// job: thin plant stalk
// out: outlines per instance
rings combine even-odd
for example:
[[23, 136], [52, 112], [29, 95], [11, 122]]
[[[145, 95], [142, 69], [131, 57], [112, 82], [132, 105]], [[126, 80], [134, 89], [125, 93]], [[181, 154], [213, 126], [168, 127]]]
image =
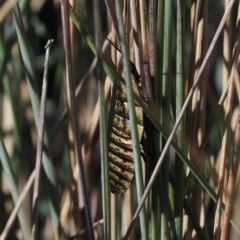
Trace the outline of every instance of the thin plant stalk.
[[[162, 93], [163, 99], [162, 104], [163, 110], [168, 120], [168, 124], [165, 126], [168, 130], [170, 127], [170, 112], [171, 90], [171, 77], [172, 65], [171, 67], [172, 61], [172, 26], [173, 0], [168, 0], [170, 1], [165, 1], [164, 12], [164, 30], [163, 53], [163, 67], [162, 78], [163, 82], [162, 89]], [[169, 211], [169, 205], [168, 198], [165, 199], [168, 200], [164, 203], [165, 207], [160, 209], [161, 211], [161, 238], [166, 237], [166, 232], [168, 231]], [[169, 193], [168, 185], [169, 181], [169, 151], [163, 164], [161, 172], [162, 178], [162, 182], [163, 186], [161, 186], [164, 190], [167, 197]], [[167, 239], [169, 239], [170, 235], [169, 234]], [[161, 201], [159, 205], [163, 204]], [[162, 121], [163, 123], [163, 118]]]
[[[78, 131], [78, 127], [76, 115], [75, 97], [74, 92], [74, 87], [72, 71], [71, 45], [70, 43], [69, 34], [70, 34], [69, 27], [69, 4], [67, 0], [64, 1], [63, 14], [63, 30], [65, 50], [66, 57], [67, 77], [68, 81], [67, 82], [67, 88], [69, 92], [71, 115], [71, 119], [73, 128], [74, 138], [75, 156], [77, 161], [80, 175], [80, 181], [83, 193], [83, 198], [85, 210], [86, 219], [88, 227], [88, 233], [89, 239], [93, 240], [94, 238], [93, 230], [92, 226], [92, 222], [89, 205], [86, 184], [85, 176], [82, 157], [80, 150], [81, 142], [80, 144], [80, 139]], [[80, 197], [79, 195], [79, 199], [80, 201]]]
[[[68, 196], [70, 198], [66, 198], [67, 201], [65, 201], [60, 213], [61, 217], [60, 219], [61, 227], [64, 228], [66, 218], [64, 213], [68, 211], [73, 204], [72, 208], [76, 210], [74, 212], [73, 210], [73, 215], [75, 226], [76, 231], [79, 232], [83, 227], [83, 223], [81, 219], [81, 213], [79, 195], [82, 194], [80, 185], [79, 180], [79, 173], [77, 173], [78, 165], [75, 156], [75, 148], [74, 144], [72, 144], [74, 141], [74, 136], [72, 123], [71, 118], [71, 114], [67, 114], [67, 135], [68, 151], [69, 159], [71, 170], [71, 183], [70, 192]], [[71, 48], [73, 63], [76, 58], [78, 53], [77, 53], [73, 44], [75, 37], [76, 29], [74, 26], [73, 22], [70, 22], [70, 35], [72, 50]], [[68, 112], [71, 112], [70, 106], [70, 102], [69, 91], [67, 91], [67, 102], [68, 100], [67, 106]], [[75, 0], [70, 0], [69, 3], [74, 8], [76, 4], [75, 5]], [[63, 14], [63, 10], [62, 13], [62, 19], [64, 18]], [[74, 66], [73, 64], [73, 68], [74, 70]]]
[[[224, 187], [225, 169], [227, 156], [229, 145], [229, 139], [230, 129], [227, 127], [224, 131], [222, 142], [221, 152], [220, 159], [220, 165], [218, 173], [218, 197], [219, 197], [215, 214], [214, 227], [214, 238], [218, 240], [221, 235], [221, 224], [220, 226], [221, 218], [221, 214], [223, 195], [224, 191]], [[233, 103], [233, 99], [235, 87], [234, 80], [233, 82], [234, 76], [234, 71], [236, 71], [236, 65], [238, 61], [239, 51], [240, 47], [238, 42], [237, 42], [234, 47], [233, 54], [234, 59], [232, 68], [229, 80], [230, 85], [229, 85], [227, 94], [227, 103], [225, 106], [225, 121], [229, 121], [232, 114]]]
[[147, 32], [146, 15], [146, 3], [147, 2], [139, 0], [139, 5], [141, 28], [141, 38], [142, 44], [143, 64], [143, 73], [144, 75], [142, 76], [146, 93], [146, 96], [143, 97], [148, 101], [146, 102], [153, 102], [153, 98], [152, 81], [150, 74], [150, 69], [149, 54], [148, 43]]
[[[164, 41], [164, 20], [165, 0], [161, 0], [163, 1], [158, 1], [157, 10], [157, 22], [156, 31], [157, 35], [156, 44], [156, 59], [154, 59], [156, 67], [154, 74], [153, 88], [154, 104], [160, 109], [160, 113], [158, 117], [160, 123], [161, 122], [162, 124], [163, 108], [162, 109], [163, 101], [162, 89], [163, 83], [163, 53], [164, 45], [163, 47]], [[162, 151], [163, 140], [164, 134], [160, 131], [155, 133], [154, 144], [154, 152], [156, 156], [155, 162], [157, 162], [157, 156], [159, 156], [161, 151]], [[157, 181], [156, 179], [156, 186], [160, 182], [159, 178]], [[161, 217], [159, 220], [159, 224], [161, 224]], [[161, 228], [159, 232], [158, 235], [161, 231]], [[152, 58], [151, 61], [153, 60]]]
[[[178, 116], [180, 112], [184, 99], [183, 101], [184, 94], [183, 90], [184, 86], [184, 71], [183, 73], [184, 65], [184, 60], [183, 56], [184, 50], [184, 41], [183, 37], [184, 35], [183, 28], [183, 21], [185, 2], [184, 0], [177, 0], [177, 12], [176, 35], [176, 92], [176, 116]], [[175, 189], [174, 198], [174, 214], [175, 218], [176, 238], [180, 240], [182, 237], [183, 212], [183, 203], [184, 195], [183, 197], [184, 189], [184, 165], [183, 163], [176, 154], [175, 169], [175, 180], [176, 178], [174, 189]], [[180, 124], [176, 134], [177, 142], [181, 148], [182, 145], [182, 140], [184, 136], [184, 125], [183, 120]]]
[[[231, 71], [232, 50], [232, 34], [233, 28], [231, 27], [232, 21], [232, 13], [230, 13], [227, 19], [224, 27], [223, 36], [223, 57], [224, 61], [223, 70], [223, 87], [225, 87], [227, 83], [227, 81], [230, 75]], [[226, 9], [228, 5], [230, 1], [231, 0], [225, 0], [225, 7]]]
[[118, 237], [118, 218], [119, 220], [118, 216], [117, 205], [117, 201], [118, 201], [115, 195], [114, 194], [110, 194], [111, 208], [111, 237], [112, 240], [116, 240], [118, 239], [117, 235]]
[[[132, 27], [133, 33], [133, 40], [135, 64], [136, 67], [141, 76], [143, 76], [142, 62], [143, 62], [141, 48], [139, 47], [141, 44], [141, 38], [139, 33], [141, 30], [139, 20], [139, 2], [134, 0], [130, 0], [130, 4], [131, 20]], [[143, 89], [144, 87], [143, 82], [141, 77], [141, 85]]]
[[[157, 11], [158, 1], [154, 0], [150, 0], [149, 3], [149, 57], [150, 75], [154, 77], [156, 76], [157, 56], [157, 44], [158, 42], [156, 38], [157, 22]], [[160, 211], [159, 194], [159, 180], [158, 178], [153, 186], [150, 198], [150, 212], [151, 210], [149, 229], [149, 234], [152, 240], [159, 239], [159, 229], [158, 227], [160, 223], [160, 219], [159, 215]], [[159, 147], [159, 134], [157, 131], [154, 135], [154, 146], [152, 143], [151, 138], [149, 141], [148, 148], [151, 149], [152, 156], [157, 156]], [[153, 102], [157, 103], [155, 97], [159, 96], [159, 91], [157, 95], [155, 89], [159, 82], [157, 78], [153, 78], [152, 86], [153, 88], [152, 96]], [[154, 165], [157, 159], [154, 157], [156, 159], [152, 159]], [[150, 137], [152, 135], [148, 134], [146, 135]], [[149, 128], [148, 132], [152, 131]], [[157, 86], [156, 90], [159, 88]]]
[[110, 207], [109, 179], [108, 155], [107, 132], [107, 123], [106, 104], [104, 90], [104, 83], [105, 83], [102, 72], [102, 53], [101, 48], [102, 50], [101, 25], [101, 18], [100, 11], [99, 0], [94, 0], [94, 23], [96, 31], [95, 32], [95, 39], [97, 51], [97, 58], [98, 62], [96, 70], [96, 76], [98, 84], [99, 99], [100, 105], [100, 146], [101, 158], [102, 180], [102, 187], [103, 197], [102, 201], [103, 205], [104, 229], [104, 239], [109, 240], [111, 239], [111, 229], [110, 218], [111, 214]]
[[106, 5], [109, 12], [111, 16], [113, 29], [114, 29], [114, 33], [119, 37], [119, 30], [118, 21], [116, 15], [116, 13], [113, 2], [110, 0], [105, 0]]
[[40, 193], [41, 175], [42, 163], [43, 141], [44, 134], [45, 120], [46, 98], [47, 94], [48, 78], [48, 69], [49, 53], [51, 45], [53, 41], [54, 40], [48, 40], [46, 47], [45, 45], [46, 51], [46, 56], [45, 60], [44, 69], [43, 81], [41, 98], [40, 115], [38, 133], [38, 138], [37, 149], [36, 160], [35, 171], [36, 171], [34, 184], [33, 197], [32, 213], [33, 218], [32, 229], [31, 240], [35, 240], [37, 236], [38, 212], [39, 206], [39, 197]]
[[239, 107], [238, 114], [237, 125], [235, 131], [235, 135], [234, 144], [235, 144], [234, 148], [234, 152], [232, 162], [230, 168], [229, 178], [227, 186], [226, 200], [225, 207], [225, 211], [223, 215], [223, 220], [222, 227], [221, 236], [220, 240], [226, 240], [228, 239], [230, 224], [230, 219], [232, 214], [234, 195], [235, 186], [237, 175], [239, 162], [239, 158], [240, 150], [239, 152], [240, 146], [240, 109]]

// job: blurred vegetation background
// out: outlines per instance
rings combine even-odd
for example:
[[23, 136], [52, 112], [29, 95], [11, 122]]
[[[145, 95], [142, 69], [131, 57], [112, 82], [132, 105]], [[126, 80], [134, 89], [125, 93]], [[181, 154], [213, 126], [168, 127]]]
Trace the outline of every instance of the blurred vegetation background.
[[[239, 204], [239, 177], [238, 173], [239, 145], [239, 83], [239, 1], [200, 0], [96, 1], [73, 0], [69, 2], [73, 8], [70, 19], [71, 64], [76, 95], [75, 99], [80, 143], [79, 148], [82, 156], [84, 175], [87, 191], [81, 187], [78, 164], [75, 158], [74, 137], [71, 121], [74, 111], [69, 102], [69, 76], [66, 70], [66, 62], [69, 63], [65, 56], [64, 41], [67, 37], [67, 32], [63, 32], [63, 8], [59, 0], [7, 0], [0, 2], [0, 202], [0, 239], [31, 239], [33, 218], [38, 218], [36, 239], [120, 239], [125, 236], [149, 179], [153, 176], [155, 180], [140, 215], [131, 230], [130, 239], [239, 239], [240, 231]], [[108, 182], [108, 175], [104, 175], [103, 168], [107, 169], [108, 165], [104, 148], [104, 128], [107, 124], [104, 114], [104, 105], [109, 112], [112, 82], [119, 75], [116, 67], [121, 56], [105, 37], [110, 33], [110, 40], [123, 50], [126, 46], [130, 60], [134, 62], [140, 74], [144, 101], [138, 100], [141, 106], [146, 102], [144, 110], [147, 116], [146, 125], [146, 160], [141, 162], [141, 166], [136, 166], [135, 179], [127, 192], [119, 198], [109, 192], [109, 188], [103, 184]], [[40, 111], [40, 103], [44, 69], [45, 51], [44, 47], [49, 39], [54, 40], [50, 51], [43, 148], [43, 164], [40, 182], [38, 213], [32, 213], [36, 157]], [[173, 140], [175, 144], [169, 148], [159, 171], [154, 173], [155, 167], [162, 157], [162, 153], [175, 123], [189, 94], [192, 94], [182, 120]], [[98, 64], [94, 62], [95, 54], [92, 43], [98, 45], [97, 36], [107, 45], [103, 55], [99, 54]], [[126, 42], [122, 41], [120, 16], [117, 9], [119, 5], [123, 17]], [[224, 13], [230, 9], [225, 25], [219, 26]], [[91, 217], [88, 221], [84, 199], [88, 200]], [[190, 90], [198, 78], [199, 82], [193, 95]], [[218, 28], [221, 32], [220, 37], [212, 42]], [[105, 93], [106, 104], [101, 101], [101, 91]], [[94, 238], [86, 229], [90, 229], [93, 223]], [[208, 57], [207, 52], [211, 43], [213, 50]], [[144, 188], [138, 187], [143, 176]], [[205, 56], [208, 63], [201, 69]], [[81, 234], [75, 235], [85, 229]]]

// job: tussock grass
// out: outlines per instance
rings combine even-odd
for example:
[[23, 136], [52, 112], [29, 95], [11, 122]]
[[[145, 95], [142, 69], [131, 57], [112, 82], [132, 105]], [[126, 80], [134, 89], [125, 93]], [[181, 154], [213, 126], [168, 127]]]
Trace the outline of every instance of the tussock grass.
[[[31, 239], [57, 239], [238, 239], [240, 233], [238, 175], [240, 113], [239, 108], [239, 18], [239, 1], [225, 1], [225, 5], [219, 1], [156, 1], [107, 1], [71, 1], [70, 6], [62, 1], [20, 1], [20, 5], [13, 1], [5, 1], [0, 8], [0, 92], [0, 180], [0, 229], [1, 239]], [[126, 84], [134, 149], [135, 179], [126, 193], [118, 198], [110, 192], [108, 174], [108, 115], [112, 84], [118, 79]], [[41, 92], [44, 70], [45, 46], [49, 38], [53, 40], [48, 66], [48, 86], [45, 110], [40, 113]], [[145, 160], [142, 159], [142, 148], [138, 143], [134, 106], [137, 102], [145, 113], [145, 132], [142, 144], [145, 151]], [[128, 64], [129, 59], [134, 63], [141, 77], [142, 96], [136, 96], [131, 89], [131, 74]], [[40, 145], [43, 171], [35, 167], [38, 143]], [[117, 66], [122, 58], [126, 79], [122, 79]], [[39, 140], [38, 131], [44, 126], [43, 140]], [[120, 49], [121, 53], [105, 38], [105, 34]], [[37, 191], [37, 204], [32, 194]], [[36, 173], [38, 182], [34, 184]]]

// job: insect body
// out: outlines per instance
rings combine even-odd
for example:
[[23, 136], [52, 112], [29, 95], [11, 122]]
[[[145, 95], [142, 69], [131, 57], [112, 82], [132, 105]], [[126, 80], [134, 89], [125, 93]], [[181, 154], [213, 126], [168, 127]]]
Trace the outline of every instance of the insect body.
[[[118, 196], [123, 195], [130, 186], [134, 178], [134, 168], [133, 149], [131, 135], [128, 104], [127, 100], [126, 87], [122, 82], [116, 81], [113, 87], [111, 104], [108, 125], [109, 123], [109, 168], [110, 188], [111, 192]], [[135, 103], [135, 108], [137, 121], [138, 137], [140, 144], [142, 138], [144, 129], [143, 120], [144, 117], [142, 108]], [[138, 85], [140, 77], [133, 63], [129, 62], [131, 63], [131, 75], [133, 90], [139, 96], [141, 93], [140, 87]], [[122, 68], [122, 75], [124, 79], [125, 73]]]

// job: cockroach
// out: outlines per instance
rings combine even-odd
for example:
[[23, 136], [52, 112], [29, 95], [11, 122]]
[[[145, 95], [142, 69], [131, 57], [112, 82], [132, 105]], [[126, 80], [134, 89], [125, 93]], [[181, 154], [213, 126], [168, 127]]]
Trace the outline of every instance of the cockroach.
[[[108, 122], [109, 134], [109, 152], [108, 156], [109, 162], [109, 170], [110, 190], [118, 197], [125, 193], [130, 186], [134, 178], [135, 172], [134, 165], [133, 150], [131, 133], [129, 117], [129, 113], [126, 90], [126, 86], [120, 81], [116, 80], [113, 86], [111, 103]], [[135, 107], [137, 123], [138, 135], [139, 144], [140, 144], [143, 136], [144, 128], [144, 113], [142, 108], [135, 102]], [[138, 96], [141, 96], [140, 77], [134, 64], [130, 62], [131, 71], [131, 75], [133, 90]], [[121, 76], [125, 79], [125, 72], [121, 63]]]

